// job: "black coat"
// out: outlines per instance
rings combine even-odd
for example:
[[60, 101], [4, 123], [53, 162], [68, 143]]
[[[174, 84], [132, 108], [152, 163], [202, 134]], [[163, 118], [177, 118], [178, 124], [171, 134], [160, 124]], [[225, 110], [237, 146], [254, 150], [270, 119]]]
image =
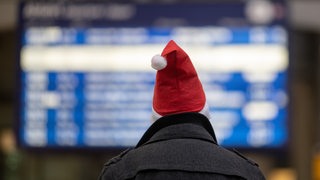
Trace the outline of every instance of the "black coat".
[[248, 159], [236, 152], [230, 151], [218, 145], [211, 125], [208, 119], [200, 113], [184, 113], [181, 114], [166, 116], [159, 119], [148, 129], [138, 144], [135, 148], [125, 151], [118, 156], [106, 163], [98, 180], [122, 180], [126, 179], [147, 180], [186, 180], [190, 179], [195, 180], [206, 180], [213, 179], [218, 180], [235, 179], [261, 180], [265, 179], [258, 167], [256, 163]]

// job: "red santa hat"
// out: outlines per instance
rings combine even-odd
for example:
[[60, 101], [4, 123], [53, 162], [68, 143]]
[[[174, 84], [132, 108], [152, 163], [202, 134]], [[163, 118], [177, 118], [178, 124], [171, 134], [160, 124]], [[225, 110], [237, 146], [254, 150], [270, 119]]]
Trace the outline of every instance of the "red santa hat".
[[155, 55], [151, 61], [151, 65], [154, 69], [158, 70], [157, 72], [154, 90], [152, 114], [152, 119], [156, 120], [163, 116], [172, 114], [176, 114], [186, 112], [197, 112], [201, 113], [210, 118], [208, 105], [207, 107], [205, 94], [201, 83], [199, 79], [196, 71], [188, 55], [172, 40], [168, 42], [161, 55]]

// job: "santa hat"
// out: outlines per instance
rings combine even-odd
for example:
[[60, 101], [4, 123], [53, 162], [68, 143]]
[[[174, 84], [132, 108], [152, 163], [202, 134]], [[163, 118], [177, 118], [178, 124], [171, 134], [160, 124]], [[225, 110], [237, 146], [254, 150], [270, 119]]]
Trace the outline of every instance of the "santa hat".
[[208, 105], [207, 107], [205, 94], [201, 83], [199, 79], [196, 71], [188, 55], [172, 40], [168, 42], [161, 55], [155, 55], [151, 61], [151, 65], [154, 69], [158, 70], [157, 72], [154, 90], [152, 114], [152, 119], [156, 120], [163, 116], [168, 115], [181, 113], [188, 112], [197, 112], [201, 113], [210, 118]]

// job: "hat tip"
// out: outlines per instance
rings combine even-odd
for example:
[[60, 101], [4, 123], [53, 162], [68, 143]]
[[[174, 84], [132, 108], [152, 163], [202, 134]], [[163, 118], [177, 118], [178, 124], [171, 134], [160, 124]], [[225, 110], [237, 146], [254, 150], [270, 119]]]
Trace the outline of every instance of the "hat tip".
[[151, 60], [151, 64], [152, 68], [156, 70], [160, 70], [164, 69], [167, 65], [167, 61], [166, 60], [163, 56], [159, 55], [154, 55], [156, 56], [153, 56]]

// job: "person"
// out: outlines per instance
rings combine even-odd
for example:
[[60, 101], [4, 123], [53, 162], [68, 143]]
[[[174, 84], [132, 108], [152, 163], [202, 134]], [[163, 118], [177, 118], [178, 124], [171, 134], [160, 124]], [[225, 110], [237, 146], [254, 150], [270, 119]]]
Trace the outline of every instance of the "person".
[[137, 180], [178, 180], [199, 179], [203, 180], [214, 179], [218, 180], [233, 179], [261, 180], [265, 179], [257, 164], [235, 151], [228, 150], [218, 145], [214, 131], [209, 121], [210, 115], [204, 91], [195, 69], [188, 55], [172, 40], [168, 42], [161, 55], [157, 55], [152, 58], [152, 66], [157, 72], [154, 90], [152, 113], [153, 124], [149, 127], [136, 146], [121, 153], [107, 162], [104, 166], [98, 180], [120, 180], [124, 179]]

